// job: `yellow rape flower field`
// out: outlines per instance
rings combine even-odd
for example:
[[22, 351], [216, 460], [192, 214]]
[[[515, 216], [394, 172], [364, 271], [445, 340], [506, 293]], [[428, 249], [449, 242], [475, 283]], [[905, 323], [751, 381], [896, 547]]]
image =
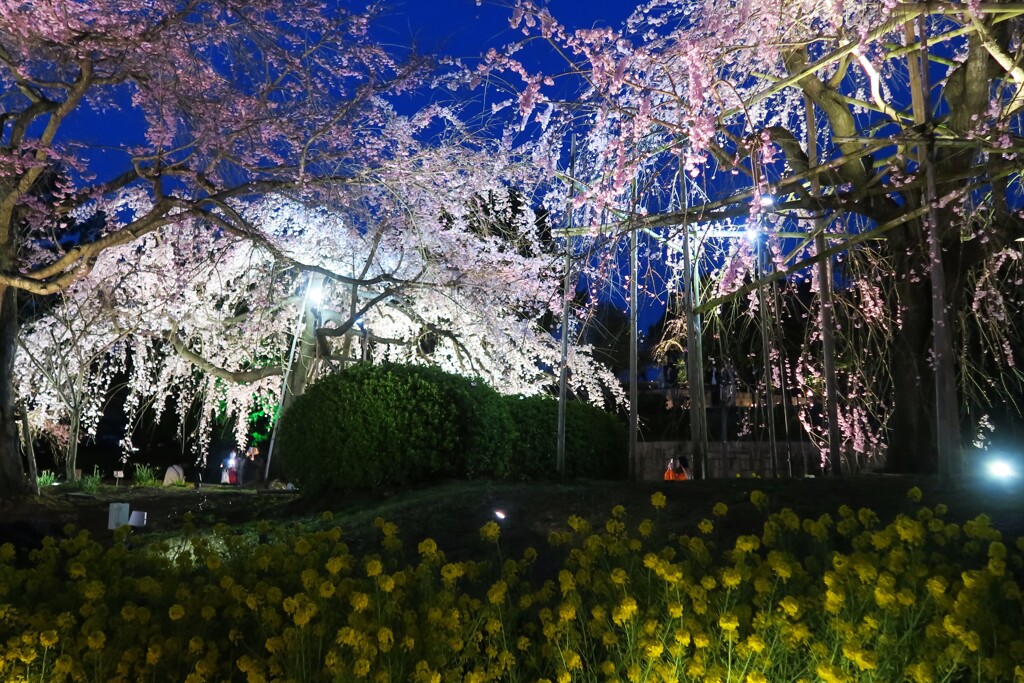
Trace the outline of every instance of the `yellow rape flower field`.
[[[31, 551], [0, 544], [0, 680], [117, 682], [342, 681], [357, 683], [628, 683], [694, 681], [750, 683], [805, 682], [1024, 682], [1024, 552], [1019, 495], [949, 492], [951, 506], [933, 490], [887, 483], [880, 499], [878, 484], [746, 481], [587, 486], [536, 484], [537, 497], [573, 503], [569, 508], [509, 503], [511, 488], [487, 484], [448, 485], [431, 504], [423, 491], [404, 507], [398, 498], [296, 520], [204, 525], [200, 515], [183, 515], [180, 527], [149, 534], [68, 530]], [[457, 509], [461, 525], [435, 514], [444, 499]], [[873, 488], [877, 506], [839, 494]], [[455, 500], [479, 508], [474, 517]], [[978, 512], [997, 503], [992, 516]]]

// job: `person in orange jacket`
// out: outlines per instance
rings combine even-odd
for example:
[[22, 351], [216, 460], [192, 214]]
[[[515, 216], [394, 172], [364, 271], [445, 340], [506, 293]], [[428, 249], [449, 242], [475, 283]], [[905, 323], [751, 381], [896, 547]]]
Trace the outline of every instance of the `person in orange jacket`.
[[684, 481], [689, 479], [688, 473], [682, 463], [674, 458], [669, 460], [664, 476], [664, 481]]

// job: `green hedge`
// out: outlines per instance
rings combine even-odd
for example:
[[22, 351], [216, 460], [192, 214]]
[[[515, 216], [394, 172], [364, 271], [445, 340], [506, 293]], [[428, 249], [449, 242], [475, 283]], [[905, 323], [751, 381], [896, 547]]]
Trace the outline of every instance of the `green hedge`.
[[[439, 478], [486, 477], [524, 479], [550, 477], [555, 475], [557, 401], [544, 397], [503, 397], [482, 381], [447, 373], [431, 367], [384, 364], [358, 365], [315, 383], [283, 414], [278, 434], [279, 452], [288, 477], [309, 493], [421, 481]], [[626, 435], [620, 422], [615, 416], [583, 403], [570, 402], [567, 414], [567, 475], [606, 478], [626, 475]]]
[[288, 476], [308, 492], [374, 486], [386, 483], [405, 483], [442, 468], [441, 455], [456, 451], [457, 442], [455, 405], [443, 397], [440, 386], [421, 375], [392, 368], [359, 365], [323, 379], [310, 387], [282, 416], [278, 436], [281, 456]]
[[[605, 478], [624, 478], [628, 472], [628, 442], [624, 424], [614, 415], [585, 403], [571, 401], [566, 404], [566, 475], [570, 477]], [[510, 466], [510, 477], [517, 479], [538, 479], [556, 477], [558, 400], [545, 396], [507, 397], [506, 400], [518, 430], [517, 447]]]

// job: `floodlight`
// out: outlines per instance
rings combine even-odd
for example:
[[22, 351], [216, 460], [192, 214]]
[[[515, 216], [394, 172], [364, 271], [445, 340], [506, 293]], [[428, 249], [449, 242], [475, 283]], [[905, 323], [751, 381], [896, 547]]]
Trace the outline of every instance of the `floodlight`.
[[324, 295], [322, 283], [318, 281], [310, 283], [307, 295], [308, 299], [313, 307], [319, 307], [323, 300], [323, 295]]
[[986, 471], [989, 476], [994, 479], [1003, 480], [1013, 479], [1017, 477], [1017, 470], [1012, 462], [1004, 458], [994, 458], [986, 463]]
[[495, 517], [500, 520], [504, 520], [506, 518], [506, 514], [503, 510], [497, 509], [494, 512]]
[[774, 198], [770, 195], [765, 194], [760, 196], [759, 202], [761, 207], [768, 207], [773, 206], [775, 202]]

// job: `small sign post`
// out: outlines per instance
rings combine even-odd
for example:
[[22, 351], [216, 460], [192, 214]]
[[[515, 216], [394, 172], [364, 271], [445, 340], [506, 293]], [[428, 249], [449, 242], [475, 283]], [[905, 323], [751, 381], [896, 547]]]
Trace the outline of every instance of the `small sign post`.
[[115, 479], [115, 486], [118, 486], [121, 479], [123, 479], [125, 475], [123, 470], [116, 470], [112, 473]]

